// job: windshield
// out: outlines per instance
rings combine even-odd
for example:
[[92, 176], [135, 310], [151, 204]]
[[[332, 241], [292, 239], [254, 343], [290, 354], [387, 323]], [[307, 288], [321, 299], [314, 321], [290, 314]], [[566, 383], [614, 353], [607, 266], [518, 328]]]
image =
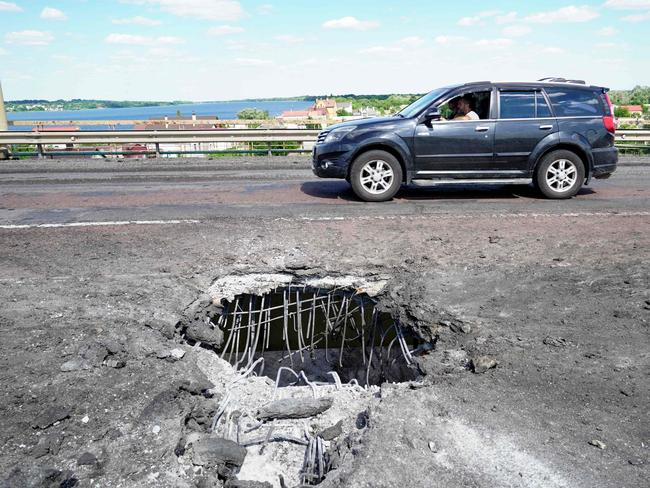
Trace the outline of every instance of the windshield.
[[412, 117], [416, 115], [423, 110], [428, 106], [434, 101], [439, 98], [445, 93], [449, 91], [449, 87], [442, 88], [436, 89], [426, 95], [417, 100], [400, 111], [398, 114], [406, 118]]

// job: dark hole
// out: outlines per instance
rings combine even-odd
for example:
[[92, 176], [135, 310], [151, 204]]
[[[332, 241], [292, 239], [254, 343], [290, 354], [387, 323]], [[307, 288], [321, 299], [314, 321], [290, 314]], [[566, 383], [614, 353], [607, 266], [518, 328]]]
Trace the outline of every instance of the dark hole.
[[[388, 314], [377, 309], [375, 301], [366, 294], [347, 289], [329, 289], [300, 286], [288, 286], [263, 295], [244, 294], [225, 304], [223, 313], [213, 318], [213, 322], [224, 332], [224, 345], [219, 355], [239, 369], [249, 369], [260, 357], [265, 359], [254, 368], [257, 373], [276, 380], [279, 368], [286, 367], [299, 374], [302, 370], [310, 382], [336, 382], [334, 371], [343, 383], [355, 380], [361, 385], [376, 385], [388, 381], [397, 382], [413, 380], [417, 377], [417, 370], [414, 366], [411, 351], [418, 341], [403, 327]], [[299, 381], [288, 371], [282, 371], [280, 386]]]

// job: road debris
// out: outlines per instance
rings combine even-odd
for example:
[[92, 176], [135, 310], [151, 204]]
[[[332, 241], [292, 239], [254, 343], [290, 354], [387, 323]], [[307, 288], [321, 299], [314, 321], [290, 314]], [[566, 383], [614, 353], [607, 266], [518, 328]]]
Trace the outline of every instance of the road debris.
[[606, 448], [606, 444], [599, 440], [593, 439], [595, 440], [591, 440], [587, 443], [590, 444], [592, 446], [596, 447], [599, 449], [603, 450]]
[[313, 417], [329, 409], [333, 404], [333, 398], [288, 398], [274, 401], [264, 406], [257, 411], [257, 416], [260, 420], [283, 419], [297, 419]]
[[489, 370], [496, 367], [498, 365], [498, 361], [494, 358], [490, 356], [479, 356], [471, 360], [472, 371], [477, 374], [484, 373]]
[[70, 409], [66, 407], [60, 405], [56, 405], [48, 408], [35, 419], [32, 424], [33, 428], [45, 429], [51, 426], [57, 422], [61, 421], [70, 417], [71, 413]]

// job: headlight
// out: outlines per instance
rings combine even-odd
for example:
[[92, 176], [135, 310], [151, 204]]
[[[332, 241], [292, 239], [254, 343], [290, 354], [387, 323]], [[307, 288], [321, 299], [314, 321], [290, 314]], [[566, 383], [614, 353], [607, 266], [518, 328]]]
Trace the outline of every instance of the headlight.
[[341, 141], [345, 136], [356, 128], [356, 126], [345, 126], [338, 128], [334, 129], [325, 137], [324, 143], [331, 143]]

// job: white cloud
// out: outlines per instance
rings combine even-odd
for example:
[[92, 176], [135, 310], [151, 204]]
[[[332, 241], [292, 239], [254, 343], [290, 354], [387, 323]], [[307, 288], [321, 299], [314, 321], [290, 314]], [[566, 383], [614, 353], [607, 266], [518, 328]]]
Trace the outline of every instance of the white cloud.
[[466, 40], [467, 39], [461, 36], [450, 36], [440, 35], [435, 38], [434, 41], [436, 44], [445, 45], [462, 42]]
[[406, 48], [415, 48], [421, 46], [425, 43], [424, 39], [418, 36], [411, 36], [398, 40], [397, 44]]
[[557, 10], [536, 13], [525, 17], [525, 21], [533, 23], [578, 23], [590, 21], [596, 18], [600, 15], [596, 10], [589, 6], [575, 6], [571, 5]]
[[275, 37], [276, 40], [289, 44], [300, 44], [304, 42], [306, 40], [302, 37], [288, 34], [286, 35], [279, 35]]
[[230, 50], [250, 50], [249, 45], [245, 43], [240, 41], [236, 41], [231, 39], [227, 39], [224, 43], [225, 47]]
[[112, 23], [118, 25], [130, 25], [153, 26], [157, 26], [163, 23], [159, 20], [153, 19], [141, 16], [135, 16], [135, 17], [116, 19], [112, 20]]
[[41, 11], [40, 18], [47, 20], [60, 21], [64, 21], [68, 19], [65, 13], [58, 9], [50, 7], [46, 7]]
[[61, 54], [54, 54], [50, 57], [54, 60], [58, 62], [70, 62], [74, 61], [74, 57], [69, 55]]
[[240, 2], [235, 0], [119, 0], [123, 3], [142, 5], [157, 5], [164, 11], [174, 15], [208, 20], [231, 21], [238, 20], [246, 16], [246, 14]]
[[413, 49], [424, 45], [425, 41], [424, 39], [418, 36], [409, 36], [411, 37], [406, 37], [399, 40], [390, 45], [382, 45], [369, 47], [359, 50], [359, 53], [364, 54], [383, 54], [403, 52], [405, 50]]
[[5, 43], [12, 44], [34, 46], [44, 46], [49, 44], [54, 41], [54, 37], [51, 33], [47, 32], [32, 30], [25, 30], [23, 31], [9, 32], [5, 34]]
[[532, 32], [531, 28], [525, 25], [515, 24], [517, 25], [506, 26], [508, 27], [503, 28], [501, 32], [503, 36], [510, 37], [519, 37], [524, 36]]
[[483, 39], [476, 41], [475, 45], [481, 48], [498, 49], [502, 49], [511, 46], [513, 43], [512, 39], [504, 38], [497, 38], [495, 39]]
[[7, 51], [4, 49], [0, 47], [0, 56], [2, 56], [7, 55]]
[[486, 11], [480, 12], [474, 16], [470, 16], [461, 18], [457, 23], [460, 27], [461, 26], [467, 27], [476, 25], [481, 23], [483, 19], [496, 16], [498, 12], [496, 11]]
[[375, 28], [379, 26], [379, 22], [373, 21], [364, 21], [356, 19], [355, 17], [348, 16], [343, 18], [326, 21], [323, 25], [324, 28], [331, 29], [347, 29], [354, 30], [363, 31]]
[[617, 9], [628, 9], [632, 10], [636, 9], [641, 10], [650, 9], [650, 0], [607, 0], [604, 6]]
[[618, 32], [618, 30], [610, 26], [602, 28], [596, 32], [601, 36], [604, 37], [610, 37], [616, 35]]
[[105, 42], [112, 44], [135, 45], [145, 46], [162, 45], [167, 45], [180, 44], [184, 42], [184, 40], [180, 38], [172, 36], [167, 36], [153, 37], [137, 35], [112, 33], [105, 38]]
[[633, 14], [622, 17], [621, 20], [634, 23], [641, 22], [648, 20], [650, 20], [650, 12], [646, 12], [646, 13], [637, 14]]
[[366, 48], [359, 50], [359, 53], [364, 54], [382, 54], [402, 52], [402, 48], [391, 46], [374, 46], [372, 47]]
[[234, 61], [241, 66], [256, 67], [260, 67], [272, 65], [273, 61], [267, 59], [247, 58], [238, 58]]
[[499, 24], [505, 24], [514, 22], [518, 19], [518, 15], [516, 11], [511, 11], [506, 14], [502, 15], [497, 15], [495, 18], [496, 23]]
[[594, 46], [599, 49], [619, 49], [624, 47], [622, 44], [613, 42], [601, 42], [603, 43], [598, 43]]
[[272, 14], [274, 9], [272, 4], [261, 4], [257, 9], [257, 13], [260, 15], [268, 15]]
[[459, 20], [457, 24], [460, 26], [473, 26], [479, 23], [482, 19], [478, 16], [472, 16], [470, 17], [464, 17]]
[[551, 46], [547, 46], [540, 49], [543, 53], [552, 54], [561, 54], [565, 52], [563, 48]]
[[12, 2], [0, 1], [0, 12], [21, 12], [24, 10], [16, 4]]
[[208, 34], [215, 36], [223, 36], [236, 34], [243, 33], [244, 31], [243, 27], [226, 25], [222, 25], [214, 27], [208, 29]]

